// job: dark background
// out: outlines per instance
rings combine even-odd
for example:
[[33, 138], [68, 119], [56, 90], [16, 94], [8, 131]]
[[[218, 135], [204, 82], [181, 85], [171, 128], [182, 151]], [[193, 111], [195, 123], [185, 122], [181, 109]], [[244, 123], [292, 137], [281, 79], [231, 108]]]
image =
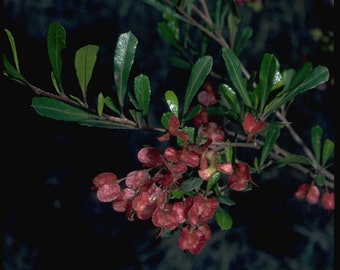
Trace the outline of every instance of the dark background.
[[[156, 269], [249, 270], [268, 269], [329, 270], [334, 269], [334, 213], [323, 211], [319, 205], [311, 206], [305, 202], [297, 201], [293, 196], [296, 187], [307, 178], [301, 173], [285, 169], [265, 173], [259, 181], [261, 188], [248, 193], [235, 195], [236, 205], [230, 209], [234, 222], [233, 228], [225, 233], [214, 227], [213, 238], [199, 255], [193, 256], [177, 249], [177, 234], [167, 239], [155, 239], [157, 232], [148, 221], [128, 222], [123, 215], [113, 211], [110, 204], [99, 203], [91, 189], [93, 177], [104, 171], [113, 171], [121, 177], [139, 165], [136, 159], [136, 152], [145, 144], [154, 144], [156, 135], [150, 133], [104, 130], [55, 121], [38, 116], [30, 106], [33, 95], [30, 89], [2, 77], [3, 135], [3, 154], [4, 174], [2, 184], [4, 213], [3, 218], [3, 270], [45, 269], [94, 269], [99, 270]], [[185, 87], [186, 73], [171, 66], [167, 58], [174, 51], [157, 35], [156, 24], [161, 20], [161, 14], [141, 1], [130, 0], [102, 1], [98, 0], [78, 1], [18, 1], [3, 1], [1, 19], [4, 28], [8, 28], [15, 37], [22, 73], [34, 84], [44, 89], [52, 89], [49, 79], [51, 70], [48, 60], [45, 37], [49, 23], [59, 22], [65, 27], [67, 34], [67, 47], [64, 53], [64, 87], [77, 92], [72, 60], [75, 51], [83, 45], [94, 44], [101, 46], [97, 64], [90, 86], [96, 91], [110, 91], [112, 84], [112, 61], [114, 46], [120, 33], [132, 31], [139, 41], [133, 70], [135, 74], [143, 73], [149, 76], [153, 93], [152, 100], [158, 101], [151, 113], [151, 120], [157, 124], [164, 107], [162, 101], [163, 93], [170, 88], [178, 92]], [[299, 67], [306, 58], [315, 66], [319, 64], [329, 67], [332, 79], [326, 90], [318, 89], [297, 99], [288, 114], [305, 141], [309, 141], [309, 130], [312, 125], [319, 124], [324, 128], [325, 135], [334, 140], [333, 122], [335, 113], [333, 81], [334, 77], [334, 54], [324, 49], [332, 40], [334, 33], [334, 5], [329, 1], [315, 1], [266, 1], [261, 12], [255, 13], [248, 9], [243, 10], [242, 23], [254, 27], [254, 34], [250, 44], [242, 56], [245, 64], [250, 70], [256, 70], [264, 52], [274, 53], [284, 67]], [[308, 31], [313, 28], [319, 28], [331, 41], [315, 40]], [[8, 45], [2, 30], [1, 36], [2, 48], [8, 53]], [[294, 143], [285, 141], [288, 150], [294, 149]]]

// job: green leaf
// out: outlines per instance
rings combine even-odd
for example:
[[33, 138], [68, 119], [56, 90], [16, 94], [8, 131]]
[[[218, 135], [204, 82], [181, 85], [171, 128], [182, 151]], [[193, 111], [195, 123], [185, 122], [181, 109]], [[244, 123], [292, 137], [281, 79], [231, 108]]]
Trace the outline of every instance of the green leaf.
[[29, 83], [14, 67], [10, 64], [5, 55], [4, 56], [4, 67], [7, 74], [9, 76], [13, 79], [17, 81], [26, 85], [29, 85]]
[[304, 81], [297, 86], [293, 89], [288, 89], [284, 90], [277, 95], [264, 109], [263, 118], [265, 118], [272, 112], [280, 108], [284, 104], [294, 99], [296, 96], [316, 87], [324, 82], [328, 81], [329, 77], [329, 72], [327, 68], [322, 66], [318, 66], [312, 70], [307, 76]]
[[149, 79], [146, 75], [142, 74], [141, 74], [134, 78], [134, 90], [135, 96], [139, 106], [142, 111], [143, 116], [147, 116], [149, 112], [149, 106], [151, 93], [151, 89]]
[[253, 31], [251, 27], [247, 27], [241, 31], [241, 34], [236, 37], [234, 48], [234, 53], [237, 55], [239, 55], [244, 48], [246, 44], [249, 40], [251, 37], [253, 33]]
[[238, 98], [236, 94], [232, 89], [231, 87], [230, 87], [226, 84], [222, 84], [218, 86], [218, 90], [224, 99], [224, 105], [230, 110], [237, 114], [240, 114], [241, 111], [239, 102]]
[[239, 60], [233, 51], [229, 48], [223, 48], [222, 51], [222, 56], [229, 75], [232, 82], [235, 88], [242, 99], [245, 105], [252, 107], [251, 101], [246, 86], [246, 82], [244, 78], [242, 76], [241, 68], [241, 64]]
[[77, 122], [82, 125], [93, 127], [97, 127], [111, 129], [134, 129], [135, 127], [121, 122], [117, 122], [101, 118], [94, 114], [89, 113], [79, 108], [70, 105], [66, 103], [52, 98], [44, 97], [34, 97], [32, 100], [32, 106], [39, 115], [56, 120], [63, 121]]
[[323, 135], [323, 131], [321, 127], [318, 125], [314, 126], [313, 126], [311, 130], [311, 142], [315, 158], [318, 163], [320, 163], [321, 157], [321, 140]]
[[275, 162], [274, 167], [281, 167], [290, 164], [296, 164], [307, 165], [311, 165], [311, 161], [306, 157], [301, 155], [292, 155], [294, 154], [287, 156]]
[[179, 19], [182, 19], [182, 17], [173, 9], [167, 4], [163, 4], [161, 1], [157, 0], [142, 0], [142, 1], [164, 13], [170, 14], [172, 16]]
[[57, 120], [70, 121], [78, 121], [86, 119], [95, 119], [98, 117], [79, 108], [70, 105], [66, 103], [52, 98], [44, 97], [34, 97], [32, 100], [32, 106], [39, 115], [49, 118]]
[[47, 42], [47, 46], [49, 58], [55, 78], [59, 89], [62, 89], [62, 83], [61, 79], [62, 73], [62, 59], [61, 54], [62, 50], [66, 47], [66, 32], [64, 28], [58, 23], [53, 23], [48, 26]]
[[326, 139], [323, 146], [322, 153], [322, 161], [321, 165], [324, 166], [325, 166], [331, 156], [333, 155], [334, 151], [334, 142], [328, 139]]
[[218, 225], [222, 230], [227, 230], [231, 229], [233, 222], [232, 218], [228, 212], [220, 207], [219, 207], [216, 212], [215, 214], [215, 218]]
[[273, 85], [276, 72], [278, 68], [277, 59], [272, 55], [266, 53], [263, 57], [261, 64], [259, 76], [259, 83], [253, 93], [257, 93], [256, 94], [260, 103], [260, 107], [258, 108], [257, 113], [261, 114], [265, 106]]
[[62, 91], [60, 90], [58, 85], [54, 74], [52, 70], [51, 75], [51, 80], [53, 85], [55, 89], [58, 94], [62, 94]]
[[127, 85], [130, 72], [134, 61], [134, 57], [138, 42], [137, 38], [129, 31], [129, 32], [121, 34], [118, 39], [115, 50], [114, 59], [114, 78], [117, 91], [118, 100], [121, 111], [123, 110], [126, 93], [127, 89]]
[[215, 198], [219, 203], [224, 204], [229, 206], [236, 205], [236, 204], [229, 196], [223, 195], [225, 196], [216, 196]]
[[104, 98], [104, 102], [106, 106], [112, 110], [112, 111], [118, 113], [116, 114], [120, 114], [120, 112], [116, 105], [115, 106], [114, 102], [111, 97], [107, 96]]
[[99, 50], [99, 46], [95, 45], [87, 45], [77, 50], [74, 61], [75, 65], [76, 73], [84, 99], [86, 96], [88, 84], [91, 79], [93, 70], [97, 59], [97, 54]]
[[7, 29], [5, 29], [6, 34], [10, 44], [13, 56], [14, 64], [15, 64], [15, 68], [20, 74], [20, 69], [17, 53], [16, 47], [15, 40], [11, 32]]
[[215, 172], [208, 181], [206, 190], [209, 191], [214, 188], [215, 185], [217, 184], [221, 177], [221, 173], [219, 172]]
[[102, 116], [103, 111], [104, 107], [104, 98], [103, 93], [100, 92], [98, 95], [97, 102], [97, 112], [99, 116]]
[[317, 186], [324, 186], [326, 184], [326, 180], [324, 176], [323, 175], [319, 175], [315, 178], [315, 182]]
[[182, 121], [183, 124], [188, 121], [192, 120], [193, 118], [199, 114], [202, 108], [203, 107], [199, 104], [196, 104], [192, 109], [188, 111], [188, 112], [185, 116]]
[[178, 41], [174, 32], [173, 33], [173, 29], [165, 22], [163, 21], [159, 23], [158, 22], [157, 29], [159, 34], [165, 41], [173, 46], [178, 49], [180, 48]]
[[266, 160], [274, 146], [280, 134], [280, 129], [274, 127], [269, 130], [268, 131], [265, 137], [264, 144], [262, 149], [260, 162], [260, 166], [262, 166]]
[[[232, 162], [233, 160], [233, 147], [229, 146], [226, 146], [224, 150], [226, 162]], [[228, 138], [226, 142], [229, 143], [230, 143], [230, 141]]]
[[180, 189], [185, 192], [196, 190], [200, 190], [199, 189], [203, 181], [201, 178], [197, 177], [192, 177], [182, 182], [180, 186]]
[[177, 96], [174, 91], [170, 90], [169, 90], [165, 92], [165, 96], [166, 102], [167, 103], [170, 110], [174, 115], [178, 117], [178, 100]]
[[164, 128], [167, 129], [168, 129], [168, 124], [170, 119], [174, 114], [170, 112], [165, 112], [167, 113], [163, 113], [161, 118], [161, 122]]
[[211, 56], [204, 56], [202, 57], [196, 61], [191, 71], [191, 72], [185, 94], [184, 101], [183, 116], [186, 114], [190, 106], [192, 101], [200, 87], [202, 86], [207, 76], [210, 72], [212, 68], [213, 60]]

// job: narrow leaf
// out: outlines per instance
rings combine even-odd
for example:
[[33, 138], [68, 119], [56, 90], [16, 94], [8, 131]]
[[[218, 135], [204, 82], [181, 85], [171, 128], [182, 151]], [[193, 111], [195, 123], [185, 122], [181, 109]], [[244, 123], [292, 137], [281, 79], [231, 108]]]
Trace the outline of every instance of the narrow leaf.
[[259, 95], [260, 107], [258, 111], [260, 113], [262, 112], [266, 103], [274, 82], [274, 77], [276, 73], [278, 67], [277, 63], [277, 59], [272, 55], [268, 54], [265, 54], [262, 60], [260, 69], [259, 78], [259, 86], [261, 90], [259, 91]]
[[213, 60], [211, 56], [204, 56], [202, 57], [196, 61], [191, 71], [191, 72], [185, 94], [184, 101], [183, 116], [186, 114], [192, 101], [200, 87], [202, 86], [206, 78], [210, 72], [212, 68]]
[[289, 155], [289, 156], [279, 159], [281, 160], [276, 161], [273, 167], [278, 168], [276, 167], [281, 167], [290, 164], [296, 164], [307, 165], [311, 165], [311, 162], [307, 157], [299, 155]]
[[100, 117], [94, 114], [89, 113], [79, 108], [70, 105], [66, 103], [52, 98], [44, 97], [34, 97], [32, 100], [32, 106], [39, 115], [56, 120], [63, 121], [77, 122], [82, 125], [93, 127], [97, 127], [111, 129], [132, 129], [136, 127], [120, 122], [116, 122], [109, 120], [100, 118]]
[[99, 50], [99, 46], [95, 45], [87, 45], [83, 47], [79, 49], [78, 49], [75, 55], [75, 60], [74, 60], [77, 78], [84, 98], [86, 95], [88, 84], [91, 79], [93, 70], [97, 59], [97, 54]]
[[20, 69], [19, 64], [17, 53], [16, 47], [15, 40], [11, 32], [7, 29], [5, 29], [6, 34], [10, 44], [13, 56], [13, 58], [16, 70], [20, 73]]
[[4, 67], [7, 74], [9, 76], [13, 79], [19, 82], [24, 84], [29, 85], [28, 81], [19, 73], [15, 67], [10, 64], [5, 55], [4, 56]]
[[318, 163], [320, 163], [321, 155], [321, 140], [323, 135], [323, 131], [321, 127], [318, 125], [314, 126], [313, 126], [311, 130], [311, 142], [315, 158], [316, 159]]
[[149, 79], [146, 75], [142, 74], [141, 74], [134, 79], [134, 91], [137, 102], [142, 111], [143, 116], [147, 115], [149, 111], [149, 106], [151, 93], [151, 89]]
[[114, 78], [117, 91], [118, 100], [121, 110], [123, 109], [127, 87], [128, 80], [132, 65], [134, 61], [134, 57], [137, 46], [138, 41], [136, 37], [129, 31], [129, 32], [121, 34], [118, 39], [115, 50], [114, 59]]
[[274, 127], [267, 132], [261, 154], [260, 165], [261, 166], [263, 165], [270, 153], [278, 138], [280, 134], [280, 129]]
[[100, 92], [98, 95], [97, 102], [97, 112], [99, 116], [102, 116], [103, 111], [104, 107], [104, 98], [103, 93]]
[[66, 47], [66, 32], [64, 28], [58, 23], [51, 23], [48, 28], [47, 41], [47, 45], [49, 58], [55, 78], [58, 85], [59, 89], [62, 89], [62, 84], [61, 80], [62, 72], [62, 59], [61, 54], [62, 50]]
[[333, 155], [334, 151], [334, 142], [328, 139], [326, 139], [323, 146], [322, 153], [322, 161], [321, 165], [324, 166], [325, 166], [331, 156]]
[[266, 106], [264, 110], [264, 117], [268, 116], [272, 112], [278, 109], [282, 105], [294, 99], [296, 96], [314, 88], [323, 83], [329, 80], [329, 72], [327, 68], [323, 66], [317, 66], [307, 77], [303, 82], [293, 89], [284, 90], [279, 94], [268, 104]]
[[251, 101], [246, 86], [246, 82], [244, 78], [242, 76], [241, 68], [241, 64], [239, 60], [233, 51], [229, 48], [224, 48], [222, 51], [222, 56], [224, 60], [228, 73], [233, 84], [238, 93], [242, 99], [245, 105], [252, 107]]
[[116, 114], [120, 114], [120, 112], [116, 105], [115, 106], [114, 102], [111, 97], [107, 96], [104, 98], [104, 102], [106, 106], [112, 110], [112, 111], [118, 113]]

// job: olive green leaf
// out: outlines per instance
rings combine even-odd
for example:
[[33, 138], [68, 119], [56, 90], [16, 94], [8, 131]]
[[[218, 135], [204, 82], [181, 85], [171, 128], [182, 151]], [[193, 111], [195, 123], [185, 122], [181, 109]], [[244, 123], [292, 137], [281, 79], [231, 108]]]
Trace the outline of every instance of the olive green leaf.
[[91, 79], [93, 70], [97, 59], [97, 54], [99, 50], [99, 46], [95, 45], [86, 45], [76, 51], [74, 63], [75, 65], [76, 73], [81, 90], [84, 98], [86, 97], [88, 84]]
[[143, 116], [147, 116], [149, 112], [149, 107], [151, 91], [150, 83], [149, 79], [146, 75], [142, 74], [141, 74], [134, 78], [134, 93], [139, 107], [142, 111]]
[[62, 89], [62, 79], [61, 81], [62, 73], [62, 58], [61, 54], [62, 50], [66, 47], [66, 32], [62, 25], [58, 23], [53, 23], [48, 26], [47, 40], [47, 46], [49, 58], [55, 78], [59, 89]]

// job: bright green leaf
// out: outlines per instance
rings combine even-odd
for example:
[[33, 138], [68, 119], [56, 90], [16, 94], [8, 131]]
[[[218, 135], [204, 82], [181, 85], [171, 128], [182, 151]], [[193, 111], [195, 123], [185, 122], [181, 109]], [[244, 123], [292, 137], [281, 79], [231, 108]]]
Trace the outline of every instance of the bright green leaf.
[[178, 117], [178, 100], [177, 96], [174, 91], [170, 90], [169, 90], [165, 92], [165, 96], [166, 102], [167, 103], [170, 110], [174, 115]]

